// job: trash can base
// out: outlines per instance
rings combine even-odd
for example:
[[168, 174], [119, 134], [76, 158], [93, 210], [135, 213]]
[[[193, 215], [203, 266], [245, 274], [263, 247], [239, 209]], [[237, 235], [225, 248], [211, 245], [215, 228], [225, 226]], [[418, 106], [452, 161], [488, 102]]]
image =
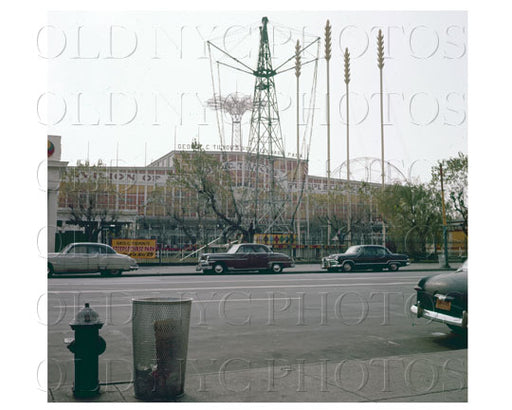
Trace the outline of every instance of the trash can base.
[[170, 402], [177, 401], [182, 398], [185, 394], [183, 391], [182, 393], [172, 396], [167, 395], [165, 396], [160, 396], [154, 395], [156, 396], [139, 395], [135, 394], [134, 397], [138, 400], [146, 402]]
[[100, 387], [98, 386], [97, 388], [90, 390], [82, 390], [84, 389], [76, 390], [73, 386], [73, 396], [77, 398], [89, 398], [94, 397], [100, 395]]

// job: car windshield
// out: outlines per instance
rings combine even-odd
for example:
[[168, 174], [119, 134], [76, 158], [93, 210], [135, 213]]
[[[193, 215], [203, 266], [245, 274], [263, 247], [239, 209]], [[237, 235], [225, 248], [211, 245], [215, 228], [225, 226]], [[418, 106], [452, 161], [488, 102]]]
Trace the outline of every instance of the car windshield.
[[228, 255], [229, 254], [233, 254], [237, 252], [240, 246], [241, 245], [235, 245], [233, 246], [227, 250]]
[[68, 244], [67, 246], [60, 251], [60, 253], [68, 253], [70, 249], [70, 248], [74, 246], [74, 244]]
[[348, 254], [357, 254], [359, 251], [360, 247], [358, 246], [352, 246], [348, 248], [345, 253]]

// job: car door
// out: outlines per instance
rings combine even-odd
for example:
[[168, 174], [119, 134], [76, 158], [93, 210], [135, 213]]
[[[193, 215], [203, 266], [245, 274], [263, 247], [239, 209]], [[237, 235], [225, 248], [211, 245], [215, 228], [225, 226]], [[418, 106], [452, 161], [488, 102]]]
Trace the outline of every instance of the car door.
[[356, 260], [356, 266], [361, 269], [366, 269], [372, 267], [375, 262], [375, 249], [372, 247], [362, 247], [358, 256]]
[[84, 244], [78, 244], [70, 248], [68, 252], [63, 259], [64, 261], [64, 270], [70, 272], [88, 272], [88, 245]]
[[379, 268], [383, 268], [387, 266], [387, 254], [388, 256], [386, 249], [382, 247], [378, 247], [376, 248], [375, 249], [375, 254], [374, 267]]
[[[254, 245], [253, 248], [254, 252], [249, 259], [251, 260], [251, 266], [257, 269], [267, 269], [269, 266], [269, 260], [270, 254], [264, 246], [258, 245]], [[252, 261], [251, 259], [252, 256]]]
[[101, 269], [112, 270], [129, 270], [129, 264], [124, 255], [117, 254], [111, 247], [104, 245], [98, 245], [99, 252], [98, 265], [97, 270], [103, 270]]
[[249, 245], [242, 245], [238, 249], [232, 262], [232, 267], [235, 269], [248, 269], [249, 267], [249, 257], [253, 250], [252, 249]]
[[103, 247], [101, 245], [91, 244], [92, 245], [88, 245], [88, 266], [87, 271], [90, 272], [95, 272], [99, 271], [99, 267], [101, 262], [102, 254], [104, 254], [104, 252], [102, 252]]

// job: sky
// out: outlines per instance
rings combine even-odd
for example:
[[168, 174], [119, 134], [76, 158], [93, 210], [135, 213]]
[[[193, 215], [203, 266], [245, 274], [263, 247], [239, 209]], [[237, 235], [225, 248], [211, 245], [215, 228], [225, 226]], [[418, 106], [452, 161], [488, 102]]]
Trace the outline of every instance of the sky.
[[[229, 143], [231, 126], [228, 118], [207, 107], [206, 103], [215, 93], [225, 95], [235, 92], [253, 96], [254, 76], [235, 69], [257, 66], [260, 21], [265, 15], [269, 20], [269, 32], [273, 66], [278, 67], [294, 55], [297, 39], [304, 47], [320, 37], [320, 46], [312, 44], [302, 56], [302, 62], [313, 61], [302, 68], [299, 89], [299, 149], [303, 158], [308, 156], [311, 175], [325, 176], [327, 172], [327, 68], [324, 49], [324, 28], [328, 19], [332, 27], [332, 56], [329, 64], [331, 173], [346, 178], [347, 143], [346, 92], [343, 74], [343, 51], [349, 49], [351, 78], [349, 85], [349, 157], [353, 179], [380, 181], [380, 167], [373, 159], [381, 157], [379, 70], [377, 66], [377, 33], [380, 28], [384, 34], [385, 62], [383, 73], [384, 107], [384, 158], [392, 164], [387, 170], [389, 182], [399, 174], [410, 180], [428, 182], [431, 168], [439, 161], [467, 152], [468, 25], [466, 11], [326, 11], [214, 12], [186, 11], [132, 12], [74, 11], [49, 11], [47, 23], [37, 32], [37, 53], [48, 65], [48, 87], [40, 90], [37, 103], [38, 121], [47, 126], [48, 134], [62, 136], [62, 159], [74, 165], [78, 160], [125, 166], [145, 166], [173, 149], [188, 149], [194, 138], [212, 150], [221, 144], [220, 133]], [[274, 76], [286, 156], [296, 156], [296, 79], [293, 69]], [[247, 142], [251, 112], [244, 114], [242, 127], [243, 145]], [[282, 68], [294, 68], [292, 60]], [[209, 48], [206, 40], [216, 45]], [[243, 63], [239, 64], [226, 53]]]

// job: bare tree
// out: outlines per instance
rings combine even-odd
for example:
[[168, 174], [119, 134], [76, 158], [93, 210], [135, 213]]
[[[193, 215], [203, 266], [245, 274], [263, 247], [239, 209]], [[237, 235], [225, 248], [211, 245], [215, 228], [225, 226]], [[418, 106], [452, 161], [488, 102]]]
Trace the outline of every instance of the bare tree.
[[237, 234], [241, 235], [243, 241], [253, 241], [255, 230], [252, 218], [253, 213], [251, 205], [245, 201], [245, 187], [237, 187], [233, 182], [231, 173], [219, 159], [205, 151], [199, 143], [195, 142], [192, 145], [193, 150], [189, 152], [181, 152], [175, 157], [173, 174], [170, 182], [181, 189], [186, 195], [197, 195], [198, 203], [204, 207], [204, 211], [223, 223], [222, 235], [227, 239]]
[[113, 226], [119, 229], [119, 214], [116, 205], [117, 192], [109, 176], [108, 169], [100, 162], [96, 165], [91, 165], [87, 162], [84, 164], [79, 164], [75, 167], [71, 167], [67, 168], [60, 188], [59, 194], [70, 211], [70, 218], [66, 222], [69, 224], [75, 225], [83, 229], [87, 240], [93, 242], [97, 242], [100, 232], [104, 229]]

